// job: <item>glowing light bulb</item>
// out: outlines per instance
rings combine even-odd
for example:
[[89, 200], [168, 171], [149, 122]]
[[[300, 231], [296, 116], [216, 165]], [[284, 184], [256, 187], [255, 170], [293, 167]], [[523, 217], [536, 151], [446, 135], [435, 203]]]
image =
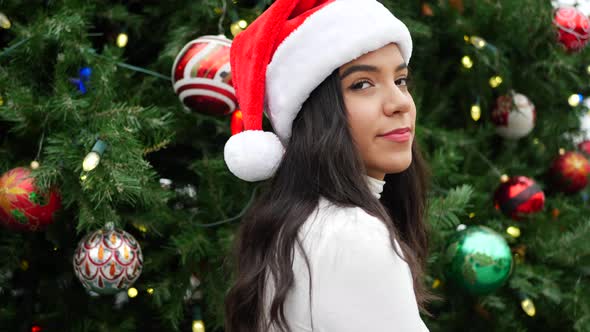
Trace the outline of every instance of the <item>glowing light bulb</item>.
[[521, 306], [523, 310], [528, 315], [532, 317], [535, 316], [536, 310], [534, 304], [531, 299], [527, 298], [526, 298], [521, 301]]
[[508, 234], [515, 238], [519, 237], [521, 233], [519, 228], [514, 226], [509, 226], [506, 231]]
[[237, 23], [237, 24], [241, 29], [245, 29], [248, 25], [247, 21], [243, 20], [239, 20]]
[[28, 270], [29, 266], [29, 262], [26, 260], [22, 260], [21, 263], [20, 268], [24, 271]]
[[232, 34], [234, 37], [238, 35], [240, 33], [245, 30], [248, 25], [247, 21], [243, 20], [238, 20], [240, 21], [235, 22], [230, 25], [230, 30]]
[[433, 282], [432, 287], [434, 289], [438, 288], [440, 286], [441, 282], [437, 277]]
[[82, 165], [84, 171], [88, 172], [96, 168], [100, 162], [101, 156], [106, 148], [106, 143], [101, 140], [97, 140], [92, 149], [85, 157]]
[[0, 13], [0, 27], [4, 29], [10, 29], [11, 27], [11, 23], [7, 16], [1, 12]]
[[32, 161], [30, 165], [31, 169], [33, 169], [34, 170], [39, 168], [40, 166], [39, 162], [35, 160], [33, 161]]
[[465, 55], [464, 57], [463, 55], [461, 62], [464, 67], [468, 69], [469, 69], [473, 67], [473, 62], [471, 58], [469, 56]]
[[88, 153], [83, 162], [83, 170], [88, 172], [96, 168], [100, 162], [100, 155], [94, 151], [90, 151], [92, 152]]
[[204, 323], [200, 320], [194, 320], [192, 326], [192, 332], [205, 332], [205, 328]]
[[147, 291], [148, 294], [151, 295], [154, 293], [154, 289], [152, 288], [148, 288]]
[[565, 153], [565, 149], [563, 148], [559, 148], [559, 153], [558, 151], [559, 155], [564, 155]]
[[481, 109], [479, 105], [477, 104], [475, 104], [471, 106], [471, 116], [474, 121], [478, 121], [480, 119], [481, 115]]
[[132, 287], [128, 289], [128, 296], [131, 298], [135, 298], [138, 294], [138, 292], [136, 288]]
[[573, 94], [568, 98], [568, 102], [570, 106], [575, 107], [579, 105], [583, 100], [583, 96], [580, 94]]
[[590, 65], [588, 65], [587, 68], [587, 73], [590, 74]]
[[507, 183], [505, 182], [509, 181], [509, 176], [507, 174], [503, 174], [502, 176], [501, 174], [500, 181], [503, 183]]
[[119, 48], [123, 48], [127, 45], [128, 41], [128, 36], [126, 33], [122, 32], [117, 36], [116, 43]]
[[503, 81], [501, 77], [497, 75], [490, 78], [489, 83], [492, 88], [497, 88]]
[[477, 49], [481, 49], [486, 46], [487, 43], [486, 42], [483, 38], [476, 36], [471, 36], [470, 39], [471, 44], [475, 46]]

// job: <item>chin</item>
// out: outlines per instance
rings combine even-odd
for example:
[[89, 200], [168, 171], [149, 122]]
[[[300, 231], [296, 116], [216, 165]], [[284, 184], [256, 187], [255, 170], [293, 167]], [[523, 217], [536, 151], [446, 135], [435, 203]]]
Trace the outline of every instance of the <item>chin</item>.
[[409, 156], [405, 156], [404, 158], [398, 159], [392, 164], [391, 163], [385, 167], [386, 171], [385, 173], [387, 174], [391, 174], [400, 173], [406, 170], [410, 167], [412, 161], [412, 157], [410, 152]]

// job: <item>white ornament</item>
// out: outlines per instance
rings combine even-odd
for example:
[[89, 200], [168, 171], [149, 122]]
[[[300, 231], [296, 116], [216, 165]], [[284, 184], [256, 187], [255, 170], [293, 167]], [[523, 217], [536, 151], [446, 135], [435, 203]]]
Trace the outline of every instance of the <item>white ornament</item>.
[[590, 16], [590, 0], [552, 0], [551, 2], [554, 8], [572, 7], [576, 8], [586, 16]]
[[535, 122], [536, 114], [535, 106], [525, 95], [512, 91], [507, 95], [501, 96], [497, 98], [495, 107], [492, 113], [492, 119], [496, 126], [496, 133], [501, 136], [508, 139], [519, 139], [527, 135], [533, 130]]

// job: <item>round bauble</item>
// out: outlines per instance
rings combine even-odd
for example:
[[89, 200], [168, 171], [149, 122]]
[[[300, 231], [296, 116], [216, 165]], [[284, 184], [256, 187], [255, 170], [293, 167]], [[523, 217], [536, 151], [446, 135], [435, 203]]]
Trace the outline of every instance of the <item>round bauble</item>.
[[577, 52], [584, 48], [590, 38], [590, 22], [589, 18], [577, 9], [573, 7], [562, 7], [555, 10], [553, 19], [553, 23], [556, 27], [557, 31], [557, 41], [569, 52]]
[[222, 35], [217, 36], [203, 36], [192, 41], [185, 45], [176, 58], [172, 70], [172, 81], [174, 90], [188, 112], [197, 112], [210, 115], [226, 115], [234, 112], [237, 106], [237, 99], [233, 85], [230, 64], [230, 53], [231, 41]]
[[501, 287], [508, 280], [513, 268], [512, 253], [505, 239], [499, 234], [487, 226], [470, 226], [452, 235], [444, 257], [446, 265], [446, 273], [451, 282], [472, 295], [487, 295]]
[[536, 118], [536, 112], [534, 104], [523, 94], [511, 92], [512, 93], [498, 97], [494, 108], [491, 113], [493, 122], [496, 127], [496, 133], [501, 136], [508, 139], [519, 139], [527, 135], [533, 130]]
[[103, 228], [88, 234], [79, 242], [73, 258], [74, 272], [85, 288], [102, 295], [113, 294], [130, 287], [140, 276], [143, 266], [143, 258], [140, 246], [132, 235], [120, 229], [115, 229], [113, 224], [109, 223]]
[[41, 193], [36, 186], [34, 177], [31, 176], [31, 171], [29, 168], [19, 167], [11, 170], [3, 174], [0, 178], [0, 222], [7, 227], [16, 230], [36, 231], [45, 229], [50, 224], [54, 221], [54, 214], [61, 208], [61, 200], [58, 192], [54, 189], [47, 193]]
[[545, 195], [541, 188], [530, 178], [523, 176], [515, 176], [500, 185], [494, 193], [494, 205], [496, 209], [515, 220], [520, 220], [525, 216], [542, 210], [545, 203]]
[[555, 158], [549, 170], [549, 174], [552, 182], [556, 190], [566, 193], [575, 193], [586, 187], [588, 180], [587, 178], [590, 173], [590, 162], [585, 158], [583, 154], [577, 152], [569, 151]]

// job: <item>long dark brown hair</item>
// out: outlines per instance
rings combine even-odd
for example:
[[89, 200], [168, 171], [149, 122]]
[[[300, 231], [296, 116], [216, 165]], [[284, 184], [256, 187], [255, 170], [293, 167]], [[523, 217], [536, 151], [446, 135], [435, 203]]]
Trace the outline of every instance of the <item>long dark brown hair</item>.
[[[438, 298], [429, 292], [422, 282], [428, 250], [427, 226], [424, 221], [429, 173], [415, 141], [412, 147], [412, 162], [408, 169], [400, 173], [386, 175], [384, 188], [380, 200], [375, 199], [366, 183], [366, 170], [350, 132], [337, 69], [311, 93], [292, 124], [292, 134], [283, 159], [274, 176], [265, 183], [265, 189], [242, 219], [235, 243], [231, 264], [236, 268], [234, 282], [225, 299], [225, 327], [227, 332], [267, 332], [267, 326], [274, 323], [283, 331], [291, 331], [285, 320], [284, 305], [287, 293], [294, 284], [294, 275], [292, 268], [295, 245], [302, 246], [297, 236], [300, 228], [318, 204], [321, 195], [338, 206], [362, 207], [366, 212], [383, 220], [390, 232], [392, 247], [397, 251], [393, 241], [397, 239], [412, 273], [415, 294], [421, 312], [430, 316], [425, 304]], [[270, 312], [264, 313], [264, 294], [267, 275], [271, 275], [275, 286]], [[304, 251], [305, 260], [309, 269], [309, 259]]]

